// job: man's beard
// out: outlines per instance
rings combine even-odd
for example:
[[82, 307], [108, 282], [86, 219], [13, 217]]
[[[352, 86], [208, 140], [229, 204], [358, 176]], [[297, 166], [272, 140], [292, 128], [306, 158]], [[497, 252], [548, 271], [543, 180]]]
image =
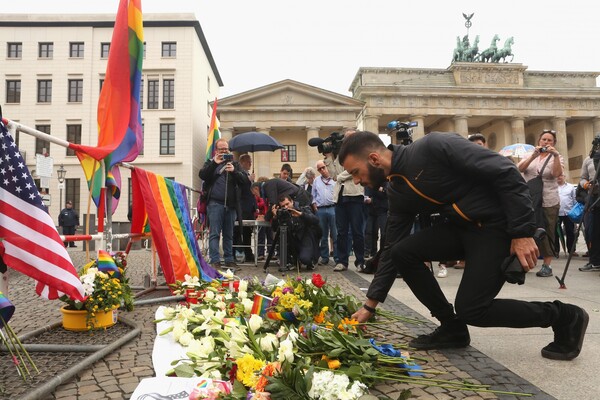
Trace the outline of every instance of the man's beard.
[[368, 168], [370, 187], [374, 189], [377, 189], [382, 186], [386, 181], [386, 176], [384, 170], [380, 168], [375, 167], [368, 163], [367, 166]]

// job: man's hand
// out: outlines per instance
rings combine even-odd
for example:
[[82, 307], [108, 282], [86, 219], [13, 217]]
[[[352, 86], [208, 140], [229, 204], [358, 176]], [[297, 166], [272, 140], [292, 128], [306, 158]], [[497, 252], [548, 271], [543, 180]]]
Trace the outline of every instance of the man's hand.
[[302, 212], [293, 208], [291, 208], [287, 210], [289, 210], [293, 218], [294, 217], [300, 217], [302, 214]]
[[526, 272], [532, 269], [536, 266], [537, 259], [540, 253], [538, 248], [533, 238], [518, 238], [512, 239], [511, 244], [510, 253], [515, 254], [519, 260], [523, 268]]
[[364, 308], [361, 307], [361, 308], [352, 315], [351, 318], [356, 320], [360, 323], [362, 323], [366, 322], [370, 319], [373, 314], [368, 311]]
[[229, 172], [234, 172], [234, 167], [232, 163], [230, 162], [228, 162], [225, 167], [224, 170], [224, 171]]

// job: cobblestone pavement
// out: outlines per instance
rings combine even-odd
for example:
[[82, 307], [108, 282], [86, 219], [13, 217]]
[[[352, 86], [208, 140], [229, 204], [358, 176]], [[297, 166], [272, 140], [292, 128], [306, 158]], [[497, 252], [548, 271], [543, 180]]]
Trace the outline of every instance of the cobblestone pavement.
[[[36, 397], [40, 399], [79, 399], [83, 400], [100, 399], [128, 399], [142, 378], [154, 376], [151, 357], [155, 335], [154, 314], [159, 304], [138, 305], [134, 311], [120, 314], [141, 329], [140, 335], [86, 368], [78, 372], [75, 378], [61, 384], [49, 395]], [[443, 372], [438, 378], [459, 381], [464, 380], [489, 385], [492, 390], [533, 394], [532, 399], [554, 399], [538, 388], [513, 373], [503, 366], [473, 348], [460, 350], [415, 352], [414, 355], [427, 360], [423, 365], [428, 368]], [[17, 308], [10, 324], [19, 335], [59, 322], [61, 318], [60, 310], [61, 302], [40, 300], [35, 293], [33, 280], [11, 271], [8, 296]], [[0, 361], [0, 383], [6, 390], [1, 399], [15, 399], [47, 382], [53, 377], [78, 363], [88, 353], [54, 353], [30, 352], [43, 374], [28, 383], [23, 383], [19, 378], [12, 380], [11, 367], [6, 361], [6, 352]], [[384, 394], [395, 400], [404, 389], [410, 389], [414, 399], [520, 399], [522, 396], [451, 390], [440, 387], [417, 386], [397, 383], [377, 385], [371, 392], [375, 395]], [[364, 295], [361, 289], [368, 286], [368, 281], [355, 272], [335, 273], [326, 267], [318, 267], [316, 271], [328, 277], [329, 282], [362, 299]], [[149, 251], [137, 250], [131, 253], [128, 260], [130, 281], [141, 288], [150, 269], [151, 259]], [[402, 344], [410, 337], [430, 331], [433, 326], [431, 322], [426, 322], [422, 325], [396, 323], [393, 334], [385, 333], [385, 341]], [[427, 320], [394, 298], [388, 298], [385, 304], [386, 308], [399, 314], [423, 320]], [[121, 323], [106, 331], [112, 341], [127, 333], [127, 325]], [[237, 272], [239, 276], [264, 275], [262, 268], [245, 265]], [[75, 265], [80, 267], [85, 261], [85, 253], [77, 249], [69, 249]], [[78, 333], [76, 337], [62, 340], [81, 342], [95, 333]], [[156, 290], [150, 296], [168, 296], [168, 291]], [[93, 337], [94, 344], [103, 341], [98, 337]], [[277, 274], [276, 268], [270, 268], [269, 272]], [[165, 283], [159, 276], [158, 283]], [[309, 275], [303, 270], [302, 275]]]

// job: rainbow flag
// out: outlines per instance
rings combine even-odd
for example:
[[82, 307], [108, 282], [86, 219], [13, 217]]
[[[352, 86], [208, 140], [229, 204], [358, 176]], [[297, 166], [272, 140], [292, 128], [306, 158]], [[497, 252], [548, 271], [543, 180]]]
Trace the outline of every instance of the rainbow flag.
[[0, 329], [4, 328], [4, 324], [8, 323], [12, 316], [15, 310], [15, 307], [5, 295], [0, 290]]
[[209, 130], [207, 134], [206, 159], [206, 162], [214, 157], [216, 151], [215, 146], [216, 141], [220, 139], [219, 123], [218, 119], [216, 115], [217, 111], [217, 99], [216, 97], [213, 106], [211, 120]]
[[[97, 114], [99, 133], [97, 147], [70, 143], [69, 148], [74, 149], [84, 171], [94, 202], [99, 206], [100, 189], [104, 183], [110, 190], [115, 199], [119, 199], [121, 178], [117, 163], [135, 160], [143, 146], [142, 128], [140, 104], [140, 91], [143, 55], [143, 26], [141, 6], [141, 0], [120, 0], [113, 32], [104, 83], [100, 95]], [[111, 213], [116, 209], [119, 201], [114, 201]], [[104, 172], [101, 167], [99, 160], [104, 160]], [[106, 178], [102, 179], [103, 172], [107, 173]]]
[[167, 284], [175, 283], [176, 279], [184, 282], [186, 274], [199, 277], [204, 280], [209, 281], [220, 276], [217, 271], [210, 267], [202, 257], [194, 232], [192, 225], [188, 200], [185, 186], [164, 177], [136, 167], [132, 172], [132, 192], [134, 205], [132, 215], [132, 233], [142, 233], [146, 219], [149, 223], [150, 229]]
[[266, 315], [267, 318], [273, 320], [295, 322], [298, 320], [293, 312], [289, 311], [290, 312], [267, 312]]
[[103, 250], [98, 250], [97, 264], [98, 270], [106, 273], [111, 274], [112, 272], [112, 276], [116, 278], [120, 278], [121, 274], [118, 267], [115, 262], [113, 258], [107, 251]]
[[272, 300], [271, 298], [256, 293], [254, 294], [253, 305], [251, 310], [251, 314], [257, 314], [262, 317], [263, 316], [267, 313], [267, 310]]

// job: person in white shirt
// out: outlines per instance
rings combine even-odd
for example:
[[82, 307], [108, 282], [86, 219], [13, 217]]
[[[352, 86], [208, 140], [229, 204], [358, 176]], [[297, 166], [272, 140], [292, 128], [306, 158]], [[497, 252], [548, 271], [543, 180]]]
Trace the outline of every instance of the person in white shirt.
[[[559, 196], [560, 198], [560, 206], [558, 216], [559, 220], [558, 224], [560, 229], [566, 238], [566, 253], [569, 254], [572, 249], [574, 238], [575, 225], [569, 218], [567, 214], [573, 207], [576, 203], [575, 191], [577, 187], [565, 181], [565, 174], [561, 174], [557, 179]], [[556, 248], [560, 249], [557, 236], [556, 243]], [[574, 252], [573, 256], [578, 256], [578, 254]]]

